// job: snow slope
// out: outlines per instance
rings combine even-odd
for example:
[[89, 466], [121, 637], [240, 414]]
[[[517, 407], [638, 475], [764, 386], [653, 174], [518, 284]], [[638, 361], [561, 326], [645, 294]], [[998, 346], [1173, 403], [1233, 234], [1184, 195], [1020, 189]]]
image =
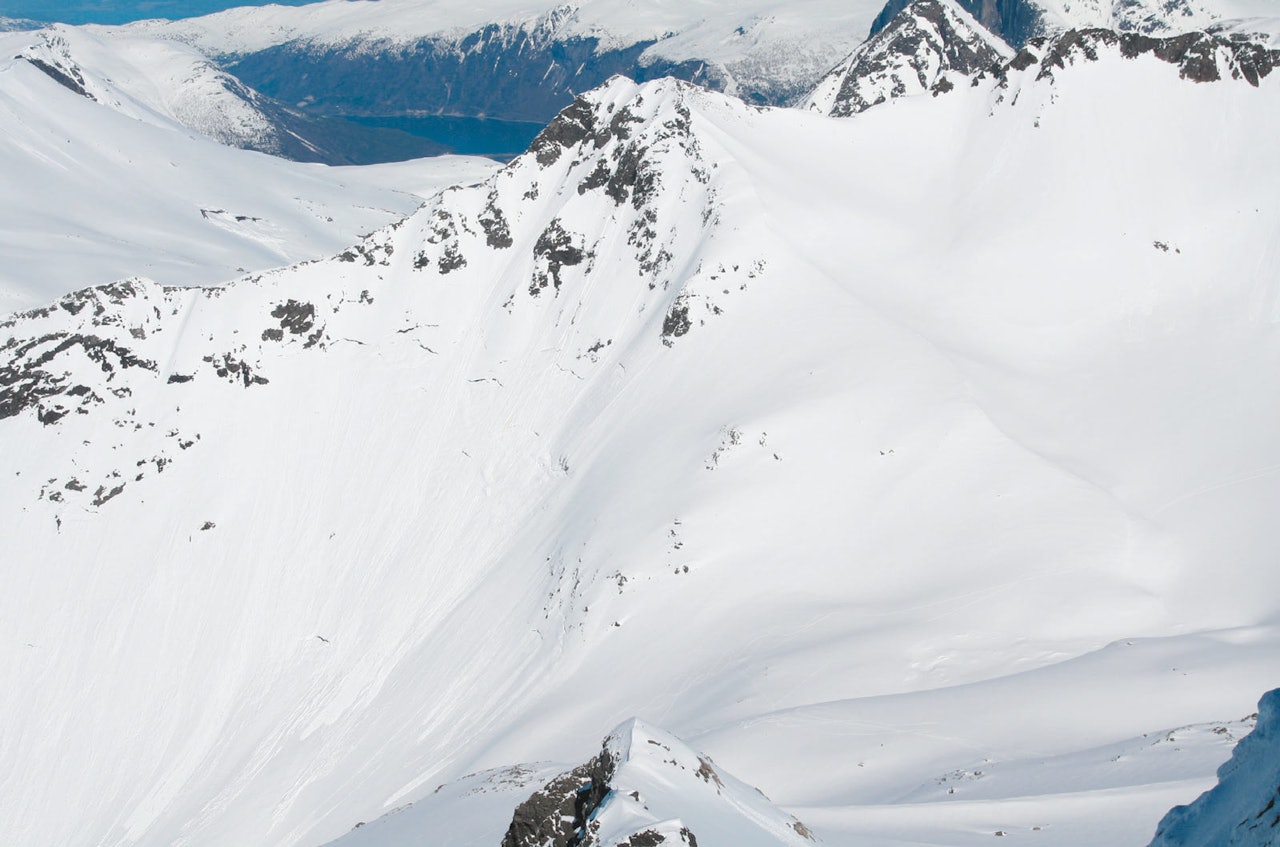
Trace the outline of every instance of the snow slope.
[[[398, 807], [424, 843], [492, 837], [492, 811], [524, 788], [467, 794], [519, 762], [583, 762], [604, 733], [633, 716], [670, 730], [836, 845], [987, 844], [995, 832], [1042, 845], [1142, 843], [1164, 810], [1208, 787], [1232, 726], [1280, 673], [1280, 586], [1276, 572], [1278, 286], [1280, 75], [1196, 84], [1168, 62], [1105, 45], [1042, 73], [1038, 64], [942, 96], [907, 98], [843, 121], [793, 110], [764, 110], [667, 80], [641, 86], [619, 79], [575, 103], [522, 157], [478, 186], [457, 188], [335, 257], [243, 279], [220, 290], [175, 290], [141, 280], [79, 293], [8, 322], [0, 355], [0, 437], [24, 447], [0, 459], [5, 594], [0, 595], [0, 840], [31, 845], [319, 845]], [[1186, 726], [1187, 747], [1153, 743]]]
[[1280, 689], [1265, 694], [1259, 704], [1256, 728], [1237, 745], [1230, 760], [1218, 770], [1218, 784], [1191, 804], [1173, 809], [1162, 821], [1150, 847], [1177, 847], [1210, 844], [1232, 847], [1272, 847], [1280, 842], [1280, 812], [1275, 811], [1280, 793], [1280, 739], [1277, 735], [1277, 726], [1280, 722]]
[[[243, 273], [330, 254], [359, 236], [409, 213], [422, 202], [422, 194], [455, 182], [483, 178], [493, 164], [470, 159], [448, 158], [412, 166], [415, 176], [406, 182], [402, 166], [361, 170], [302, 165], [226, 147], [199, 136], [183, 123], [203, 126], [185, 107], [200, 102], [197, 113], [207, 115], [222, 102], [199, 87], [166, 86], [148, 71], [110, 64], [111, 49], [95, 54], [111, 72], [105, 77], [82, 72], [83, 65], [59, 64], [60, 48], [73, 38], [79, 47], [92, 43], [75, 30], [60, 28], [36, 34], [16, 34], [0, 37], [0, 51], [10, 57], [0, 64], [0, 185], [8, 201], [0, 212], [0, 314], [39, 305], [72, 290], [140, 273], [166, 284], [210, 284]], [[85, 93], [76, 92], [25, 58], [41, 60]], [[216, 118], [224, 128], [238, 120], [233, 112]], [[251, 132], [255, 118], [246, 113], [244, 126]], [[146, 85], [155, 89], [131, 96]]]

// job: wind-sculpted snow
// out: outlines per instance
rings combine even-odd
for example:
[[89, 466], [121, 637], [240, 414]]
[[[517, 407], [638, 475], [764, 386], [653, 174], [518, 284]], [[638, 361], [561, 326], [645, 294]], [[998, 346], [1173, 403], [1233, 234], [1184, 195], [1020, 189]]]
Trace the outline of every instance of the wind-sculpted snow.
[[[1041, 75], [1035, 64], [933, 97], [905, 98], [850, 120], [755, 107], [680, 83], [615, 81], [578, 99], [512, 164], [323, 260], [245, 277], [214, 291], [180, 291], [137, 280], [81, 293], [16, 318], [0, 337], [1, 438], [0, 513], [7, 515], [0, 600], [0, 840], [26, 845], [132, 845], [499, 844], [519, 804], [556, 777], [595, 755], [597, 739], [631, 715], [669, 728], [705, 754], [656, 745], [631, 784], [615, 773], [597, 810], [602, 843], [716, 842], [697, 814], [807, 842], [788, 814], [824, 843], [987, 843], [994, 832], [1102, 847], [1139, 843], [1163, 810], [1202, 789], [1228, 744], [1211, 727], [1245, 713], [1280, 668], [1274, 506], [1280, 499], [1276, 314], [1277, 76], [1197, 85], [1158, 59], [1107, 54]], [[726, 770], [766, 792], [773, 803], [735, 787]], [[76, 107], [97, 106], [43, 79]]]
[[1251, 733], [1240, 740], [1230, 759], [1218, 769], [1218, 784], [1190, 804], [1172, 809], [1160, 823], [1150, 847], [1199, 847], [1204, 844], [1225, 847], [1272, 847], [1280, 842], [1280, 690], [1273, 690], [1264, 695], [1258, 706], [1257, 725]]

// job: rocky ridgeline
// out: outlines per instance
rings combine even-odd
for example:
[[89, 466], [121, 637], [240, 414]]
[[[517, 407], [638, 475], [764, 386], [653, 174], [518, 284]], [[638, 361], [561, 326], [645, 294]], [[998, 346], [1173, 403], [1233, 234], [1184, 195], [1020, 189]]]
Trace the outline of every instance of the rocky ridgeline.
[[1036, 80], [1052, 79], [1056, 70], [1084, 62], [1094, 62], [1108, 54], [1130, 59], [1148, 56], [1177, 67], [1182, 78], [1197, 82], [1240, 80], [1256, 86], [1280, 64], [1280, 52], [1244, 38], [1199, 31], [1162, 36], [1100, 28], [1072, 29], [1050, 36], [1030, 36], [1016, 54], [998, 36], [987, 30], [951, 0], [915, 0], [896, 14], [885, 26], [826, 76], [802, 105], [806, 108], [835, 117], [847, 117], [893, 99], [927, 93], [937, 96], [958, 87], [975, 85], [988, 78], [1007, 85], [1012, 75], [1030, 74]]
[[[38, 497], [61, 503], [113, 491], [169, 466], [201, 439], [200, 425], [178, 413], [187, 403], [233, 403], [237, 392], [273, 391], [283, 379], [299, 380], [298, 368], [282, 366], [296, 357], [317, 357], [304, 379], [324, 379], [323, 355], [341, 345], [376, 351], [409, 347], [415, 356], [439, 356], [420, 328], [449, 322], [430, 305], [439, 284], [461, 282], [480, 299], [497, 286], [504, 320], [559, 320], [580, 310], [590, 279], [602, 276], [610, 287], [633, 286], [645, 303], [638, 314], [630, 294], [612, 320], [668, 347], [721, 311], [716, 302], [763, 273], [763, 261], [703, 269], [694, 254], [719, 221], [712, 162], [705, 157], [688, 100], [698, 89], [668, 80], [642, 88], [620, 78], [599, 91], [579, 98], [536, 139], [529, 152], [482, 184], [448, 189], [412, 217], [373, 234], [333, 258], [244, 278], [222, 288], [180, 289], [134, 279], [76, 292], [47, 307], [15, 315], [0, 325], [0, 427], [33, 422], [48, 436], [80, 443], [70, 453], [111, 457], [110, 465], [61, 476], [45, 480]], [[613, 337], [571, 337], [566, 367], [608, 356]], [[173, 436], [160, 451], [147, 434], [162, 429]], [[107, 420], [113, 428], [87, 426]]]

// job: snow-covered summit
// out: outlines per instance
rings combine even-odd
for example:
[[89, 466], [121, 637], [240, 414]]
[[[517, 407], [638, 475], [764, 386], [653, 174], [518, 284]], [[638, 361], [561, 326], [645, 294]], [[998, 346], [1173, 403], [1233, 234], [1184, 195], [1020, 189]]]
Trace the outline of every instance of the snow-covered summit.
[[800, 106], [836, 118], [851, 115], [893, 98], [928, 92], [941, 93], [958, 85], [968, 85], [975, 75], [997, 69], [1014, 54], [1001, 39], [989, 32], [952, 0], [916, 0], [895, 16], [887, 26], [869, 39], [829, 73]]
[[1258, 705], [1256, 728], [1238, 743], [1230, 759], [1218, 769], [1218, 784], [1191, 804], [1174, 808], [1161, 821], [1150, 847], [1274, 847], [1280, 843], [1280, 688], [1264, 695]]
[[740, 781], [671, 734], [633, 718], [606, 736], [600, 753], [586, 763], [555, 778], [517, 806], [501, 847], [542, 847], [547, 844], [569, 843], [589, 847], [814, 847], [818, 840], [802, 822], [774, 806], [759, 790]]

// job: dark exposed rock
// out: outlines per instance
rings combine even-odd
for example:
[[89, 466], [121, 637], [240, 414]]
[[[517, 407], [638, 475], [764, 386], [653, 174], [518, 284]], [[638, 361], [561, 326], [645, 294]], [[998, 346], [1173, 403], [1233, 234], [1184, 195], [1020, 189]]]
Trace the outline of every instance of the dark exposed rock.
[[267, 378], [254, 373], [252, 368], [247, 362], [237, 359], [231, 352], [220, 356], [205, 356], [203, 360], [211, 364], [217, 376], [234, 382], [239, 381], [247, 388], [251, 385], [261, 385], [270, 383]]
[[480, 225], [485, 233], [487, 246], [499, 249], [503, 249], [511, 247], [513, 243], [508, 222], [502, 211], [497, 205], [497, 199], [496, 194], [490, 194], [486, 206], [478, 218]]
[[539, 164], [545, 167], [555, 163], [563, 151], [573, 147], [596, 133], [595, 106], [584, 97], [579, 97], [557, 115], [530, 145], [530, 151], [534, 153]]
[[315, 313], [314, 304], [301, 302], [294, 299], [290, 299], [284, 303], [276, 306], [270, 313], [273, 318], [279, 319], [281, 330], [287, 330], [293, 334], [298, 335], [304, 334], [310, 331], [314, 325]]
[[439, 257], [438, 268], [441, 274], [446, 274], [466, 266], [467, 262], [466, 258], [461, 254], [458, 243], [454, 242], [447, 245], [445, 249]]
[[577, 847], [585, 836], [587, 822], [610, 790], [609, 784], [617, 764], [606, 748], [592, 760], [554, 779], [518, 806], [500, 847]]
[[66, 88], [80, 95], [96, 102], [96, 98], [87, 90], [85, 79], [78, 69], [73, 66], [66, 68], [56, 66], [38, 57], [32, 56], [25, 56], [26, 61]]
[[533, 253], [541, 268], [535, 272], [529, 288], [530, 294], [536, 295], [550, 284], [558, 291], [563, 283], [560, 272], [563, 267], [580, 265], [586, 258], [586, 252], [574, 243], [574, 237], [564, 229], [558, 218], [552, 220], [540, 235], [533, 248]]
[[126, 485], [122, 483], [108, 490], [105, 486], [98, 486], [91, 504], [96, 507], [101, 506], [121, 493]]
[[[1019, 47], [1032, 37], [1044, 34], [1045, 28], [1042, 9], [1030, 0], [958, 0], [959, 5], [967, 11], [984, 27], [1010, 44]], [[895, 17], [911, 4], [911, 0], [889, 0], [878, 15], [872, 25], [869, 35], [874, 36], [890, 26]]]
[[661, 334], [663, 342], [666, 346], [672, 346], [672, 339], [683, 336], [691, 329], [691, 322], [689, 316], [689, 299], [687, 294], [681, 293], [676, 299], [665, 317]]
[[[111, 374], [119, 370], [138, 368], [155, 371], [157, 366], [154, 362], [140, 357], [111, 339], [77, 333], [71, 334], [59, 332], [20, 342], [13, 338], [0, 352], [7, 354], [7, 360], [0, 368], [0, 419], [14, 416], [27, 409], [36, 407], [43, 400], [63, 394], [83, 397], [85, 401], [102, 402], [100, 398], [86, 387], [67, 384], [66, 377], [55, 375], [44, 368], [56, 358], [73, 349], [99, 365], [103, 373]], [[39, 414], [42, 422], [53, 423], [63, 416], [45, 408]]]
[[1222, 79], [1224, 73], [1237, 80], [1242, 79], [1255, 86], [1280, 65], [1280, 50], [1273, 50], [1259, 44], [1202, 32], [1195, 32], [1164, 38], [1158, 38], [1136, 33], [1118, 33], [1104, 29], [1069, 30], [1046, 44], [1037, 79], [1052, 77], [1053, 71], [1077, 60], [1096, 61], [1104, 49], [1117, 49], [1128, 60], [1147, 54], [1178, 67], [1181, 77], [1197, 82], [1213, 82]]

